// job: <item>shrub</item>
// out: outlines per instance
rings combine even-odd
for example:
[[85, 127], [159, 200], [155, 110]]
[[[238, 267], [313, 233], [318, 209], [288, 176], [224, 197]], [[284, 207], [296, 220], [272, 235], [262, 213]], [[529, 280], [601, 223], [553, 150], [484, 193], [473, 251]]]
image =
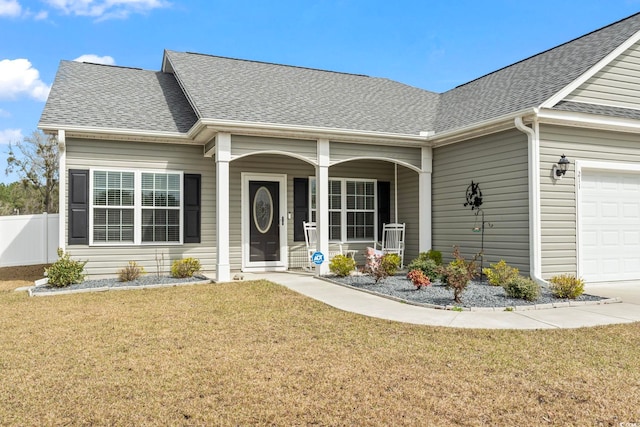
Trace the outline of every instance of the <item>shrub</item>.
[[48, 278], [48, 284], [55, 287], [65, 287], [75, 283], [81, 283], [84, 279], [83, 271], [87, 261], [82, 262], [71, 259], [69, 254], [64, 252], [60, 247], [57, 252], [59, 259], [44, 271]]
[[400, 266], [401, 260], [400, 256], [396, 254], [388, 254], [380, 255], [373, 252], [368, 252], [367, 257], [366, 271], [374, 278], [376, 283], [383, 279], [396, 273]]
[[174, 261], [171, 267], [171, 277], [181, 278], [192, 277], [196, 272], [200, 271], [201, 267], [200, 261], [195, 258], [186, 258]]
[[530, 301], [536, 300], [540, 294], [540, 288], [538, 284], [529, 278], [518, 275], [512, 277], [506, 282], [504, 282], [503, 286], [507, 295], [514, 298], [518, 298]]
[[418, 290], [425, 286], [430, 286], [431, 282], [428, 276], [425, 275], [423, 271], [418, 269], [413, 269], [407, 274], [407, 278], [411, 280], [414, 285]]
[[330, 271], [338, 276], [344, 277], [349, 275], [356, 267], [356, 261], [352, 258], [346, 255], [338, 254], [331, 259], [329, 266]]
[[457, 303], [461, 303], [460, 297], [462, 293], [466, 288], [468, 284], [473, 278], [477, 276], [477, 265], [476, 261], [480, 254], [476, 254], [471, 261], [467, 261], [460, 255], [458, 247], [454, 246], [453, 255], [455, 259], [446, 266], [442, 266], [438, 269], [446, 286], [446, 287], [454, 290], [454, 301]]
[[442, 265], [442, 254], [441, 252], [436, 250], [431, 249], [427, 251], [426, 256], [429, 259], [433, 260], [436, 264], [437, 265]]
[[412, 260], [408, 266], [409, 271], [414, 270], [418, 270], [422, 271], [425, 275], [434, 280], [439, 278], [438, 269], [439, 266], [436, 261], [429, 257], [429, 252], [421, 252], [416, 259]]
[[504, 260], [500, 260], [497, 264], [490, 264], [490, 268], [484, 268], [482, 271], [487, 277], [489, 284], [496, 286], [502, 286], [509, 282], [510, 280], [519, 275], [519, 269], [509, 266]]
[[551, 290], [553, 295], [558, 298], [565, 298], [574, 299], [583, 294], [584, 290], [584, 282], [581, 278], [577, 278], [573, 275], [566, 274], [562, 275], [553, 276], [549, 281], [551, 284]]
[[119, 281], [124, 282], [135, 280], [142, 275], [146, 273], [143, 267], [139, 265], [134, 261], [129, 261], [128, 265], [122, 269], [117, 272]]

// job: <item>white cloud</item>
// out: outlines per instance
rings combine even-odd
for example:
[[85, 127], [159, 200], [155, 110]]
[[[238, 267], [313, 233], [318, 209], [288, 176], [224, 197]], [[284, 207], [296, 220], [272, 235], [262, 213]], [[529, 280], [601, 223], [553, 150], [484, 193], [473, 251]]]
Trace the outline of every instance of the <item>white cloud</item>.
[[113, 18], [126, 18], [133, 13], [144, 13], [154, 9], [166, 7], [171, 4], [164, 0], [44, 0], [52, 7], [58, 9], [64, 13], [79, 16], [88, 16], [97, 18], [101, 20]]
[[17, 17], [21, 16], [22, 10], [21, 6], [17, 0], [0, 0], [0, 16]]
[[94, 54], [85, 54], [73, 60], [79, 62], [88, 62], [98, 64], [111, 65], [115, 65], [115, 61], [113, 57], [109, 56], [103, 56], [101, 57]]
[[5, 129], [0, 131], [0, 145], [5, 145], [11, 143], [15, 143], [23, 140], [23, 135], [21, 129]]
[[31, 66], [33, 65], [26, 59], [17, 59], [13, 60], [5, 59], [0, 61], [0, 99], [14, 99], [23, 94], [40, 101], [46, 101], [51, 87], [39, 79], [39, 71]]
[[0, 118], [8, 118], [12, 116], [10, 112], [6, 111], [7, 110], [0, 109]]
[[43, 10], [43, 11], [38, 12], [34, 17], [35, 20], [44, 20], [48, 18], [48, 12]]

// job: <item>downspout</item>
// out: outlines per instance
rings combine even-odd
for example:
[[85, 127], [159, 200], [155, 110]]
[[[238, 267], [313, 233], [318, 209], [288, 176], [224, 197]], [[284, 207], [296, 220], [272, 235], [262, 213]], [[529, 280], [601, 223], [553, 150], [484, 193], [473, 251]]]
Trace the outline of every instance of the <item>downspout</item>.
[[534, 108], [534, 118], [531, 128], [525, 125], [521, 116], [516, 117], [514, 121], [516, 128], [526, 134], [528, 138], [528, 173], [529, 207], [529, 229], [530, 275], [533, 280], [539, 284], [545, 286], [550, 284], [541, 277], [541, 268], [541, 231], [540, 186], [540, 176], [539, 169], [540, 151], [539, 128], [537, 117], [538, 110]]

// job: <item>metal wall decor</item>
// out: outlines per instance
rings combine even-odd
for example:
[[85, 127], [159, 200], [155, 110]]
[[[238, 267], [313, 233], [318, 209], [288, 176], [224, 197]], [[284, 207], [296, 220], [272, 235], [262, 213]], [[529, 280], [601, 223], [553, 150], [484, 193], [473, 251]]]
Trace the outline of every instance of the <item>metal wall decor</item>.
[[[483, 195], [478, 183], [472, 181], [466, 191], [466, 201], [463, 206], [467, 207], [470, 206], [472, 211], [475, 210], [476, 220], [472, 232], [481, 232], [481, 246], [480, 257], [481, 261], [480, 272], [480, 281], [483, 277], [484, 245], [484, 233], [486, 227], [492, 228], [494, 225], [485, 220], [484, 210], [479, 207], [483, 204]], [[481, 214], [480, 226], [478, 226], [478, 215]]]

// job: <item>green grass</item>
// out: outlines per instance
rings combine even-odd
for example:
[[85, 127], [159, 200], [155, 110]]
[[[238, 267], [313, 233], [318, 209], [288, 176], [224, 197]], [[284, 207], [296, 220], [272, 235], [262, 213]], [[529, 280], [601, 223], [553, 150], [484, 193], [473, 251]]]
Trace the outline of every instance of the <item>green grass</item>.
[[640, 422], [640, 323], [572, 330], [517, 331], [453, 329], [402, 324], [345, 313], [265, 281], [28, 298], [27, 294], [8, 290], [23, 283], [0, 277], [0, 425], [489, 425], [618, 425], [623, 422]]

